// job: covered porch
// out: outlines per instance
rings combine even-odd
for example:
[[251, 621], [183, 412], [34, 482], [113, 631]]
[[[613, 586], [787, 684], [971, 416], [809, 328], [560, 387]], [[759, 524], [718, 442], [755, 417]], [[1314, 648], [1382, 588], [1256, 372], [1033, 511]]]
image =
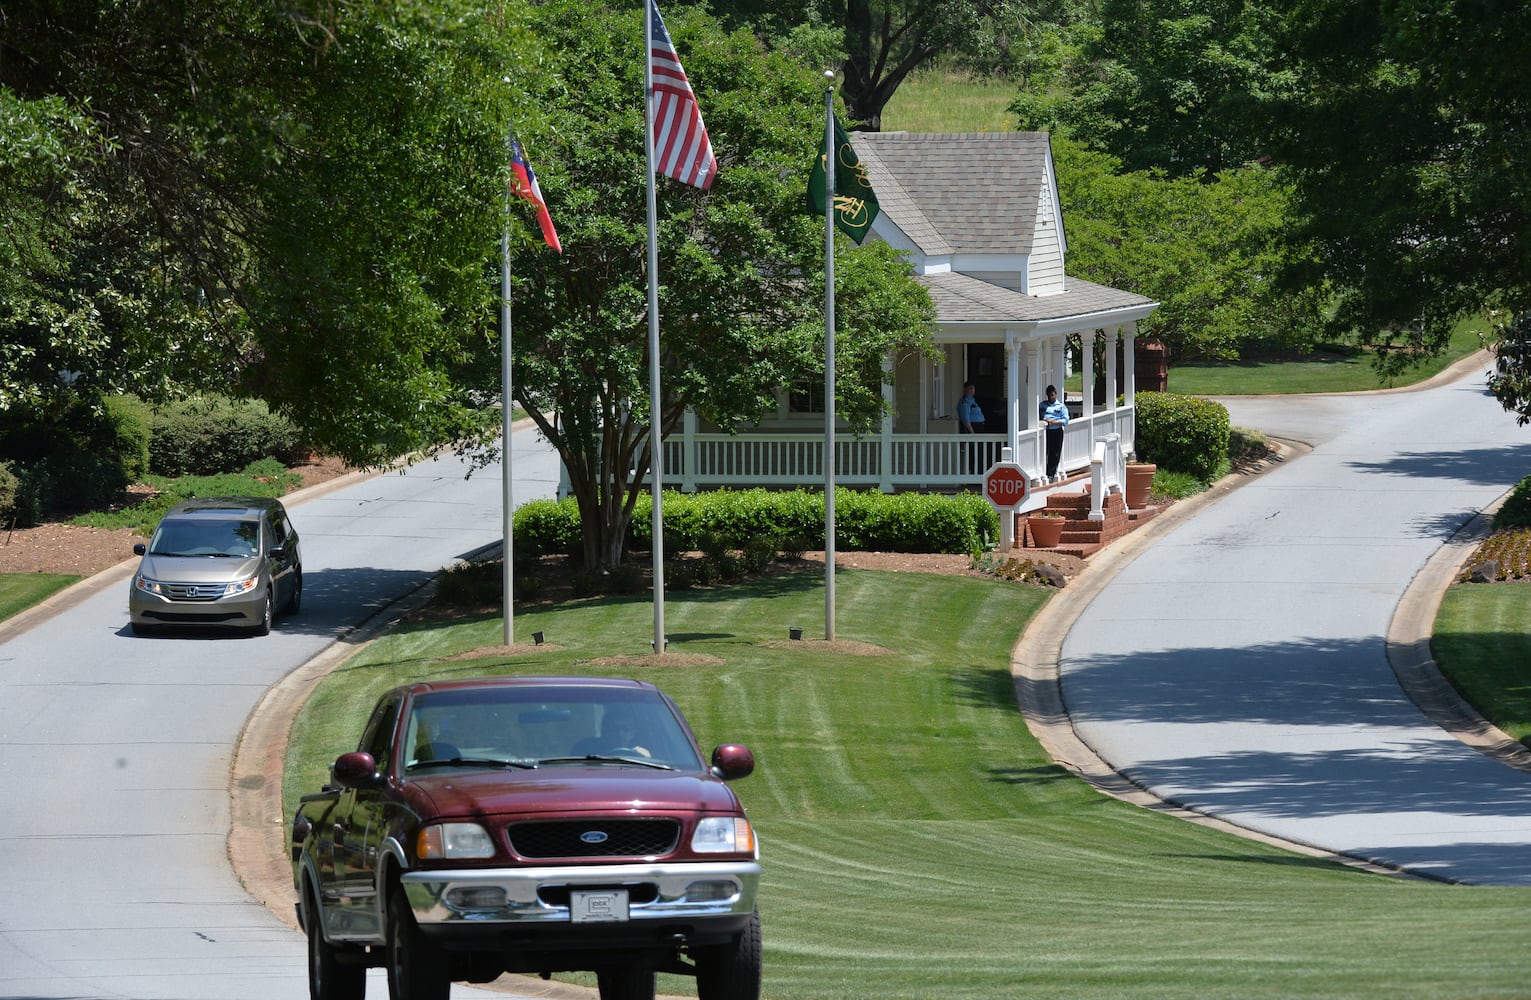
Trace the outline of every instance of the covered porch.
[[[795, 410], [785, 398], [776, 414], [749, 431], [733, 435], [708, 429], [688, 410], [680, 432], [665, 441], [664, 480], [686, 492], [721, 487], [814, 487], [825, 483], [825, 451], [833, 445], [836, 484], [892, 492], [912, 490], [952, 492], [977, 488], [985, 470], [999, 459], [1004, 448], [1038, 485], [1045, 471], [1045, 439], [1037, 409], [1049, 384], [1063, 388], [1073, 372], [1080, 373], [1083, 393], [1064, 393], [1072, 417], [1065, 431], [1060, 470], [1067, 475], [1088, 470], [1096, 443], [1114, 435], [1124, 455], [1135, 449], [1135, 321], [1155, 305], [1142, 299], [1110, 308], [1023, 322], [955, 325], [948, 319], [938, 337], [940, 360], [884, 361], [893, 379], [883, 387], [888, 410], [877, 433], [857, 436], [841, 425], [829, 434], [821, 406], [817, 413]], [[955, 417], [955, 405], [965, 382], [974, 382], [986, 410], [985, 433], [959, 434]], [[1071, 292], [1089, 298], [1091, 290], [1120, 294], [1076, 281]], [[1059, 295], [1047, 302], [1055, 311], [1069, 295]], [[1038, 300], [1011, 293], [1031, 306]], [[1068, 345], [1077, 337], [1077, 360]]]

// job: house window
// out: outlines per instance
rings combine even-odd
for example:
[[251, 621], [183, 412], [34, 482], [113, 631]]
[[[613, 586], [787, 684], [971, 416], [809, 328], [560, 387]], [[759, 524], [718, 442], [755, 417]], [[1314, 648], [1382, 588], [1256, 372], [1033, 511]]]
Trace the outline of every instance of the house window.
[[788, 412], [793, 413], [825, 413], [825, 385], [822, 381], [806, 380], [794, 384], [788, 396]]

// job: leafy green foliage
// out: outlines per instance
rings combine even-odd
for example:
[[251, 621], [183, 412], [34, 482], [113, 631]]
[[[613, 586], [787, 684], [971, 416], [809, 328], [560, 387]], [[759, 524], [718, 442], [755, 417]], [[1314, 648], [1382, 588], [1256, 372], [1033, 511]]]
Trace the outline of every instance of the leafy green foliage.
[[[1531, 8], [1517, 0], [1493, 0], [1472, 4], [1412, 0], [1358, 5], [1350, 0], [1311, 0], [1290, 7], [1279, 26], [1274, 55], [1287, 65], [1292, 85], [1268, 105], [1270, 151], [1295, 182], [1294, 239], [1318, 248], [1318, 253], [1291, 272], [1293, 282], [1330, 284], [1336, 293], [1334, 325], [1382, 346], [1410, 348], [1382, 355], [1383, 365], [1396, 369], [1440, 348], [1457, 317], [1496, 304], [1515, 317], [1531, 308], [1531, 281], [1526, 234], [1531, 232], [1531, 164], [1523, 154], [1531, 132], [1525, 109], [1531, 97], [1531, 81], [1511, 56], [1531, 34]], [[1501, 401], [1525, 415], [1524, 397], [1511, 392]], [[1510, 354], [1511, 368], [1524, 369], [1525, 355]]]
[[104, 402], [114, 441], [112, 452], [120, 457], [128, 482], [136, 482], [149, 473], [152, 409], [140, 399], [131, 395], [108, 396]]
[[1226, 0], [1105, 0], [1090, 28], [1075, 35], [1076, 45], [1055, 77], [1063, 86], [1050, 93], [1029, 86], [1014, 103], [1023, 128], [1055, 130], [1120, 160], [1128, 171], [1157, 170], [1174, 177], [1217, 177], [1256, 159], [1263, 150], [1250, 112], [1257, 97], [1271, 90], [1276, 72], [1269, 58], [1272, 12], [1269, 3]]
[[1225, 172], [1218, 183], [1206, 184], [1199, 177], [1169, 178], [1150, 172], [1124, 172], [1113, 157], [1091, 152], [1066, 139], [1053, 139], [1061, 199], [1069, 226], [1069, 274], [1159, 300], [1161, 307], [1138, 327], [1140, 336], [1157, 338], [1168, 347], [1171, 364], [1210, 358], [1236, 358], [1251, 343], [1278, 344], [1297, 351], [1311, 345], [1321, 329], [1319, 297], [1276, 290], [1273, 280], [1295, 253], [1285, 237], [1288, 192], [1276, 173], [1257, 167]]
[[1214, 478], [1228, 459], [1230, 423], [1227, 408], [1214, 401], [1165, 393], [1141, 392], [1136, 395], [1136, 448], [1139, 458], [1169, 470], [1191, 474], [1206, 483]]
[[1526, 527], [1531, 528], [1531, 477], [1520, 481], [1514, 488], [1496, 513], [1493, 520], [1493, 528], [1497, 530], [1509, 528]]
[[149, 499], [129, 507], [95, 511], [75, 517], [72, 524], [115, 529], [130, 528], [146, 538], [169, 509], [182, 501], [199, 497], [234, 496], [280, 497], [302, 485], [302, 476], [289, 472], [274, 459], [262, 459], [252, 463], [240, 472], [203, 476], [196, 475], [176, 477], [148, 476], [145, 484], [155, 491]]
[[[665, 491], [662, 501], [666, 551], [697, 550], [716, 553], [741, 550], [748, 552], [752, 539], [766, 539], [783, 550], [824, 547], [825, 506], [822, 492], [756, 490], [722, 490], [691, 494]], [[836, 546], [847, 550], [967, 553], [981, 549], [985, 538], [997, 535], [998, 519], [988, 502], [975, 494], [945, 495], [910, 493], [892, 495], [841, 488], [836, 491]], [[568, 552], [579, 535], [578, 506], [570, 497], [562, 501], [536, 500], [518, 507], [512, 519], [516, 552]], [[631, 530], [631, 548], [645, 550], [652, 548], [651, 510], [646, 494], [638, 503]]]
[[1491, 340], [1495, 356], [1494, 366], [1489, 378], [1489, 390], [1506, 410], [1516, 414], [1517, 423], [1523, 426], [1531, 422], [1531, 312], [1522, 312], [1511, 320], [1497, 324]]
[[9, 523], [11, 513], [14, 507], [19, 487], [19, 481], [8, 462], [0, 461], [0, 517]]
[[259, 459], [270, 458], [287, 464], [301, 452], [299, 433], [287, 418], [271, 413], [264, 402], [212, 395], [195, 397], [159, 407], [153, 412], [149, 462], [153, 473], [166, 477], [215, 474], [236, 471]]
[[[516, 400], [561, 455], [580, 514], [585, 562], [594, 569], [618, 565], [651, 462], [647, 232], [642, 93], [641, 22], [635, 11], [614, 12], [573, 0], [557, 0], [532, 8], [533, 26], [549, 47], [548, 71], [533, 82], [547, 122], [546, 138], [527, 140], [565, 250], [561, 257], [544, 250], [518, 255], [513, 346]], [[801, 379], [823, 377], [824, 329], [822, 287], [823, 229], [802, 207], [802, 193], [822, 129], [811, 109], [822, 99], [816, 77], [779, 54], [766, 53], [748, 33], [723, 34], [703, 13], [683, 8], [666, 19], [702, 108], [721, 173], [706, 194], [661, 177], [656, 180], [660, 386], [658, 425], [665, 436], [678, 428], [686, 408], [728, 432], [749, 426], [777, 404], [777, 393]], [[883, 414], [881, 358], [887, 354], [928, 349], [933, 311], [926, 293], [909, 278], [909, 264], [882, 245], [837, 254], [837, 411], [855, 426], [866, 426]]]

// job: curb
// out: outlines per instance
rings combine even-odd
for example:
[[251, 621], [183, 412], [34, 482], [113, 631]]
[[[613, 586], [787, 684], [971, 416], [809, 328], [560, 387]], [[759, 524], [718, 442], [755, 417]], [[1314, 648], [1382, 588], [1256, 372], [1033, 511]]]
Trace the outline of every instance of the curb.
[[[1091, 559], [1092, 572], [1081, 576], [1082, 586], [1073, 586], [1053, 597], [1032, 621], [1012, 653], [1011, 671], [1017, 699], [1027, 726], [1053, 760], [1103, 794], [1151, 810], [1307, 856], [1320, 857], [1374, 873], [1433, 881], [1437, 879], [1262, 833], [1165, 800], [1113, 770], [1075, 731], [1061, 693], [1058, 668], [1061, 646], [1078, 615], [1115, 576], [1161, 536], [1183, 520], [1270, 469], [1270, 464], [1251, 475], [1230, 475], [1196, 498], [1174, 504], [1168, 511]], [[1414, 576], [1394, 611], [1386, 639], [1386, 655], [1403, 691], [1428, 719], [1461, 742], [1509, 766], [1531, 773], [1531, 751], [1479, 715], [1444, 677], [1430, 654], [1430, 635], [1444, 592], [1489, 531], [1493, 513], [1513, 491], [1508, 491], [1450, 537]], [[1312, 448], [1300, 442], [1278, 440], [1280, 462], [1306, 454]]]

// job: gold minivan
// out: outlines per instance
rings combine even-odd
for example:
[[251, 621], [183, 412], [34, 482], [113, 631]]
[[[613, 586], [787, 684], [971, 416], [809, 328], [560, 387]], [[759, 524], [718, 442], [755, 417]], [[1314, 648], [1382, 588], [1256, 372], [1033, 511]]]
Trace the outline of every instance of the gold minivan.
[[281, 502], [272, 498], [220, 497], [195, 499], [177, 504], [165, 514], [147, 544], [136, 544], [132, 551], [143, 558], [131, 581], [129, 598], [130, 626], [135, 634], [149, 634], [167, 625], [230, 626], [258, 635], [268, 635], [277, 611], [294, 614], [300, 610], [303, 581], [298, 537]]

